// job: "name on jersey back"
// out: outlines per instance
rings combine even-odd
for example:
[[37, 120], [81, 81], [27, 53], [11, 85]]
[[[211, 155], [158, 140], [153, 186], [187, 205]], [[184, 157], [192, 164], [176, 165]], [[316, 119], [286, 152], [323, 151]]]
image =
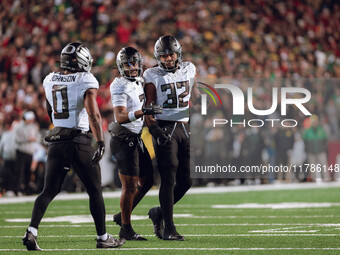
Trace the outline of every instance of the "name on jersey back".
[[68, 76], [70, 75], [66, 76], [58, 75], [53, 75], [51, 80], [53, 81], [62, 82], [75, 82], [76, 78], [76, 76], [74, 75]]

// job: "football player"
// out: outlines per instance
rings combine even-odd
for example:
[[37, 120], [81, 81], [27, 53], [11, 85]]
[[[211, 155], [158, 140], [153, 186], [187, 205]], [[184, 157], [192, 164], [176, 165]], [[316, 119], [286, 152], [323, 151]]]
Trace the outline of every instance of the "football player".
[[[71, 42], [61, 51], [60, 62], [61, 72], [52, 72], [44, 79], [43, 84], [45, 90], [48, 113], [55, 127], [49, 131], [45, 138], [48, 143], [48, 155], [46, 168], [44, 189], [35, 201], [30, 224], [23, 238], [23, 243], [28, 250], [40, 250], [37, 241], [37, 233], [40, 222], [49, 204], [60, 191], [67, 172], [72, 165], [84, 185], [89, 196], [90, 211], [94, 220], [97, 233], [97, 248], [113, 248], [120, 247], [124, 242], [113, 237], [106, 232], [105, 217], [105, 208], [101, 188], [101, 176], [99, 162], [103, 155], [105, 150], [103, 138], [102, 121], [96, 101], [97, 91], [99, 85], [97, 80], [90, 72], [93, 60], [88, 48], [79, 42]], [[91, 138], [89, 134], [89, 126], [98, 144], [96, 152], [91, 145]]]
[[157, 143], [157, 159], [158, 167], [161, 179], [161, 184], [159, 193], [160, 207], [151, 208], [148, 214], [154, 225], [154, 231], [156, 235], [164, 240], [184, 240], [184, 237], [177, 232], [173, 220], [173, 206], [181, 199], [191, 186], [189, 163], [189, 127], [188, 123], [189, 119], [189, 101], [196, 71], [195, 66], [190, 62], [182, 62], [182, 49], [180, 44], [177, 39], [170, 35], [166, 35], [159, 38], [155, 44], [154, 49], [154, 54], [158, 63], [157, 67], [147, 69], [144, 73], [146, 100], [146, 104], [153, 102], [163, 107], [163, 113], [155, 116], [147, 116], [146, 121], [150, 132]]
[[114, 222], [121, 226], [119, 237], [128, 240], [143, 241], [148, 240], [133, 231], [131, 224], [131, 213], [134, 208], [153, 185], [153, 168], [149, 154], [141, 138], [141, 134], [144, 122], [143, 115], [158, 114], [162, 113], [161, 107], [151, 104], [147, 107], [144, 107], [144, 96], [142, 72], [142, 66], [143, 64], [141, 54], [134, 47], [124, 47], [117, 55], [116, 61], [121, 77], [115, 78], [110, 87], [115, 122], [110, 124], [110, 132], [112, 137], [110, 143], [111, 151], [117, 162], [119, 175], [122, 185], [122, 190], [120, 202], [121, 213], [114, 215]]

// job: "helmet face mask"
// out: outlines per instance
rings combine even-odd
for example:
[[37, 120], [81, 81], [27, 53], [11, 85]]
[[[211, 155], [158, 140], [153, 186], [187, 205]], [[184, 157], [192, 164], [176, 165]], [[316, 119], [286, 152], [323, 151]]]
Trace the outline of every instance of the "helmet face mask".
[[159, 38], [155, 44], [154, 50], [154, 54], [157, 61], [158, 65], [166, 71], [169, 72], [173, 71], [179, 68], [180, 63], [181, 65], [182, 59], [182, 48], [180, 44], [176, 38], [172, 36], [168, 35]]
[[61, 53], [60, 58], [60, 67], [63, 69], [68, 70], [74, 72], [89, 72], [91, 69], [93, 61], [93, 59], [89, 50], [89, 49], [79, 42], [72, 42], [65, 46]]
[[140, 77], [142, 76], [143, 68], [143, 60], [140, 53], [139, 54], [138, 50], [132, 47], [123, 47], [125, 48], [121, 49], [117, 55], [116, 62], [119, 73], [124, 77], [128, 79], [135, 79], [136, 77]]
[[177, 52], [173, 52], [168, 54], [164, 53], [165, 54], [160, 53], [159, 56], [159, 60], [158, 60], [161, 64], [163, 69], [170, 71], [175, 70], [178, 66], [179, 59], [178, 56]]

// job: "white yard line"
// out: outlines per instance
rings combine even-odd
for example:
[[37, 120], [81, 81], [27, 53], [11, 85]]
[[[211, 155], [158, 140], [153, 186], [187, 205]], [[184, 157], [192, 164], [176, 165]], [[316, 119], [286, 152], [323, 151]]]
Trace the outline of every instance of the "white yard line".
[[250, 219], [255, 218], [253, 219], [264, 218], [329, 218], [340, 217], [340, 215], [299, 215], [284, 215], [276, 216], [266, 215], [264, 216], [193, 216], [190, 218], [201, 218], [214, 219], [218, 218], [225, 219], [223, 218], [236, 219], [238, 218], [243, 219]]
[[[260, 215], [256, 216], [256, 215], [241, 216], [237, 215], [217, 216], [190, 216], [190, 218], [214, 219], [218, 218], [221, 219], [256, 219], [260, 218], [269, 219], [274, 218], [272, 219], [289, 218], [339, 218], [340, 216], [340, 215], [327, 215], [322, 214], [318, 215]], [[27, 215], [27, 212], [19, 211], [5, 211], [7, 212], [2, 212], [2, 215], [11, 215], [15, 214], [17, 215], [22, 213], [23, 214]], [[48, 213], [51, 214], [71, 214], [75, 212], [73, 211], [53, 211], [49, 210]], [[195, 213], [202, 212], [206, 212], [211, 213], [211, 209], [209, 210], [195, 210]], [[192, 211], [188, 210], [180, 210], [179, 208], [178, 212], [183, 212], [192, 213]], [[108, 214], [111, 222], [112, 214]], [[84, 210], [85, 213], [88, 213], [88, 207], [87, 210]], [[145, 216], [143, 215], [138, 215], [141, 216]]]
[[[325, 251], [327, 250], [332, 251], [332, 250], [336, 251], [340, 250], [340, 246], [339, 248], [299, 248], [289, 247], [267, 248], [240, 248], [236, 247], [232, 248], [189, 248], [191, 247], [185, 248], [131, 248], [127, 248], [121, 247], [123, 248], [115, 249], [100, 249], [101, 252], [104, 251], [112, 252], [116, 250], [119, 250], [120, 252], [127, 251], [139, 251], [156, 250], [154, 251], [163, 250], [172, 250], [176, 251], [177, 250], [181, 251], [181, 250], [185, 251], [189, 250], [196, 251], [259, 251], [286, 250], [316, 250]], [[43, 251], [47, 252], [68, 251], [100, 251], [97, 249], [43, 249]], [[0, 251], [6, 251], [11, 252], [18, 251], [18, 252], [27, 251], [24, 249], [0, 249]]]
[[[229, 223], [223, 224], [224, 223], [218, 224], [211, 224], [203, 223], [201, 224], [176, 224], [176, 226], [180, 226], [184, 227], [189, 226], [212, 226], [216, 227], [221, 226], [304, 226], [325, 227], [340, 227], [340, 223], [266, 223], [268, 224], [262, 223], [233, 223], [227, 224]], [[60, 227], [64, 228], [69, 227], [67, 228], [87, 227], [93, 227], [94, 225], [95, 224], [72, 225], [74, 224], [66, 225], [45, 225], [43, 224], [39, 226], [42, 228], [50, 227], [51, 228]], [[7, 226], [1, 226], [1, 228], [21, 228], [26, 225], [19, 226], [21, 225], [9, 225]], [[136, 226], [154, 226], [151, 224], [133, 224]], [[111, 227], [116, 227], [116, 225], [112, 225]]]
[[[289, 234], [279, 233], [261, 234], [255, 233], [257, 234], [184, 234], [185, 237], [211, 237], [209, 236], [216, 237], [273, 237], [271, 236], [279, 237], [300, 236], [311, 237], [315, 236], [316, 237], [329, 237], [340, 236], [340, 234], [325, 234], [303, 233]], [[95, 235], [39, 235], [39, 238], [76, 238], [91, 237], [95, 237]], [[18, 236], [0, 236], [2, 238], [22, 238], [22, 235]], [[153, 237], [156, 235], [149, 235], [143, 234], [143, 236], [148, 237]]]
[[260, 223], [243, 223], [237, 224], [239, 223], [221, 224], [207, 224], [203, 223], [201, 224], [176, 224], [176, 226], [309, 226], [328, 227], [340, 227], [340, 223], [332, 224], [334, 223], [266, 223], [268, 224]]
[[316, 208], [326, 208], [334, 206], [340, 206], [340, 203], [326, 202], [282, 202], [278, 203], [252, 203], [230, 204], [219, 204], [211, 205], [212, 208], [217, 209], [295, 209]]
[[[187, 194], [198, 194], [219, 193], [236, 192], [259, 191], [287, 190], [302, 189], [325, 188], [330, 188], [334, 187], [339, 188], [340, 186], [340, 182], [331, 182], [329, 183], [308, 183], [286, 184], [272, 184], [268, 185], [248, 186], [236, 186], [206, 187], [195, 187], [190, 189]], [[0, 198], [0, 204], [22, 203], [35, 201], [36, 195], [32, 196], [16, 197], [10, 198], [4, 197]], [[87, 193], [76, 193], [70, 194], [62, 193], [57, 196], [54, 200], [65, 200], [84, 199], [88, 199]], [[122, 191], [115, 191], [113, 192], [103, 192], [104, 198], [119, 198]], [[158, 196], [159, 190], [155, 189], [148, 192], [147, 196]]]

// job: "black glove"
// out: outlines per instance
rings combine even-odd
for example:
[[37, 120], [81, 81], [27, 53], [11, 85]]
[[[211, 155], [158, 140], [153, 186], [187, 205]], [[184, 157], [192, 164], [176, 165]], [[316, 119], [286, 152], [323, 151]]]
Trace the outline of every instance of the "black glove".
[[171, 136], [163, 131], [159, 126], [158, 124], [154, 123], [149, 127], [149, 131], [156, 141], [158, 145], [164, 146], [171, 138]]
[[163, 108], [159, 105], [153, 105], [151, 102], [151, 104], [145, 107], [142, 107], [142, 111], [144, 115], [151, 115], [158, 114], [162, 114], [163, 110]]
[[156, 140], [158, 145], [163, 146], [167, 144], [167, 143], [171, 138], [170, 134], [163, 133], [163, 134], [159, 136]]
[[98, 141], [97, 144], [98, 146], [96, 151], [95, 152], [93, 158], [92, 156], [91, 164], [94, 165], [98, 163], [100, 161], [104, 154], [105, 150], [105, 148], [104, 141]]

